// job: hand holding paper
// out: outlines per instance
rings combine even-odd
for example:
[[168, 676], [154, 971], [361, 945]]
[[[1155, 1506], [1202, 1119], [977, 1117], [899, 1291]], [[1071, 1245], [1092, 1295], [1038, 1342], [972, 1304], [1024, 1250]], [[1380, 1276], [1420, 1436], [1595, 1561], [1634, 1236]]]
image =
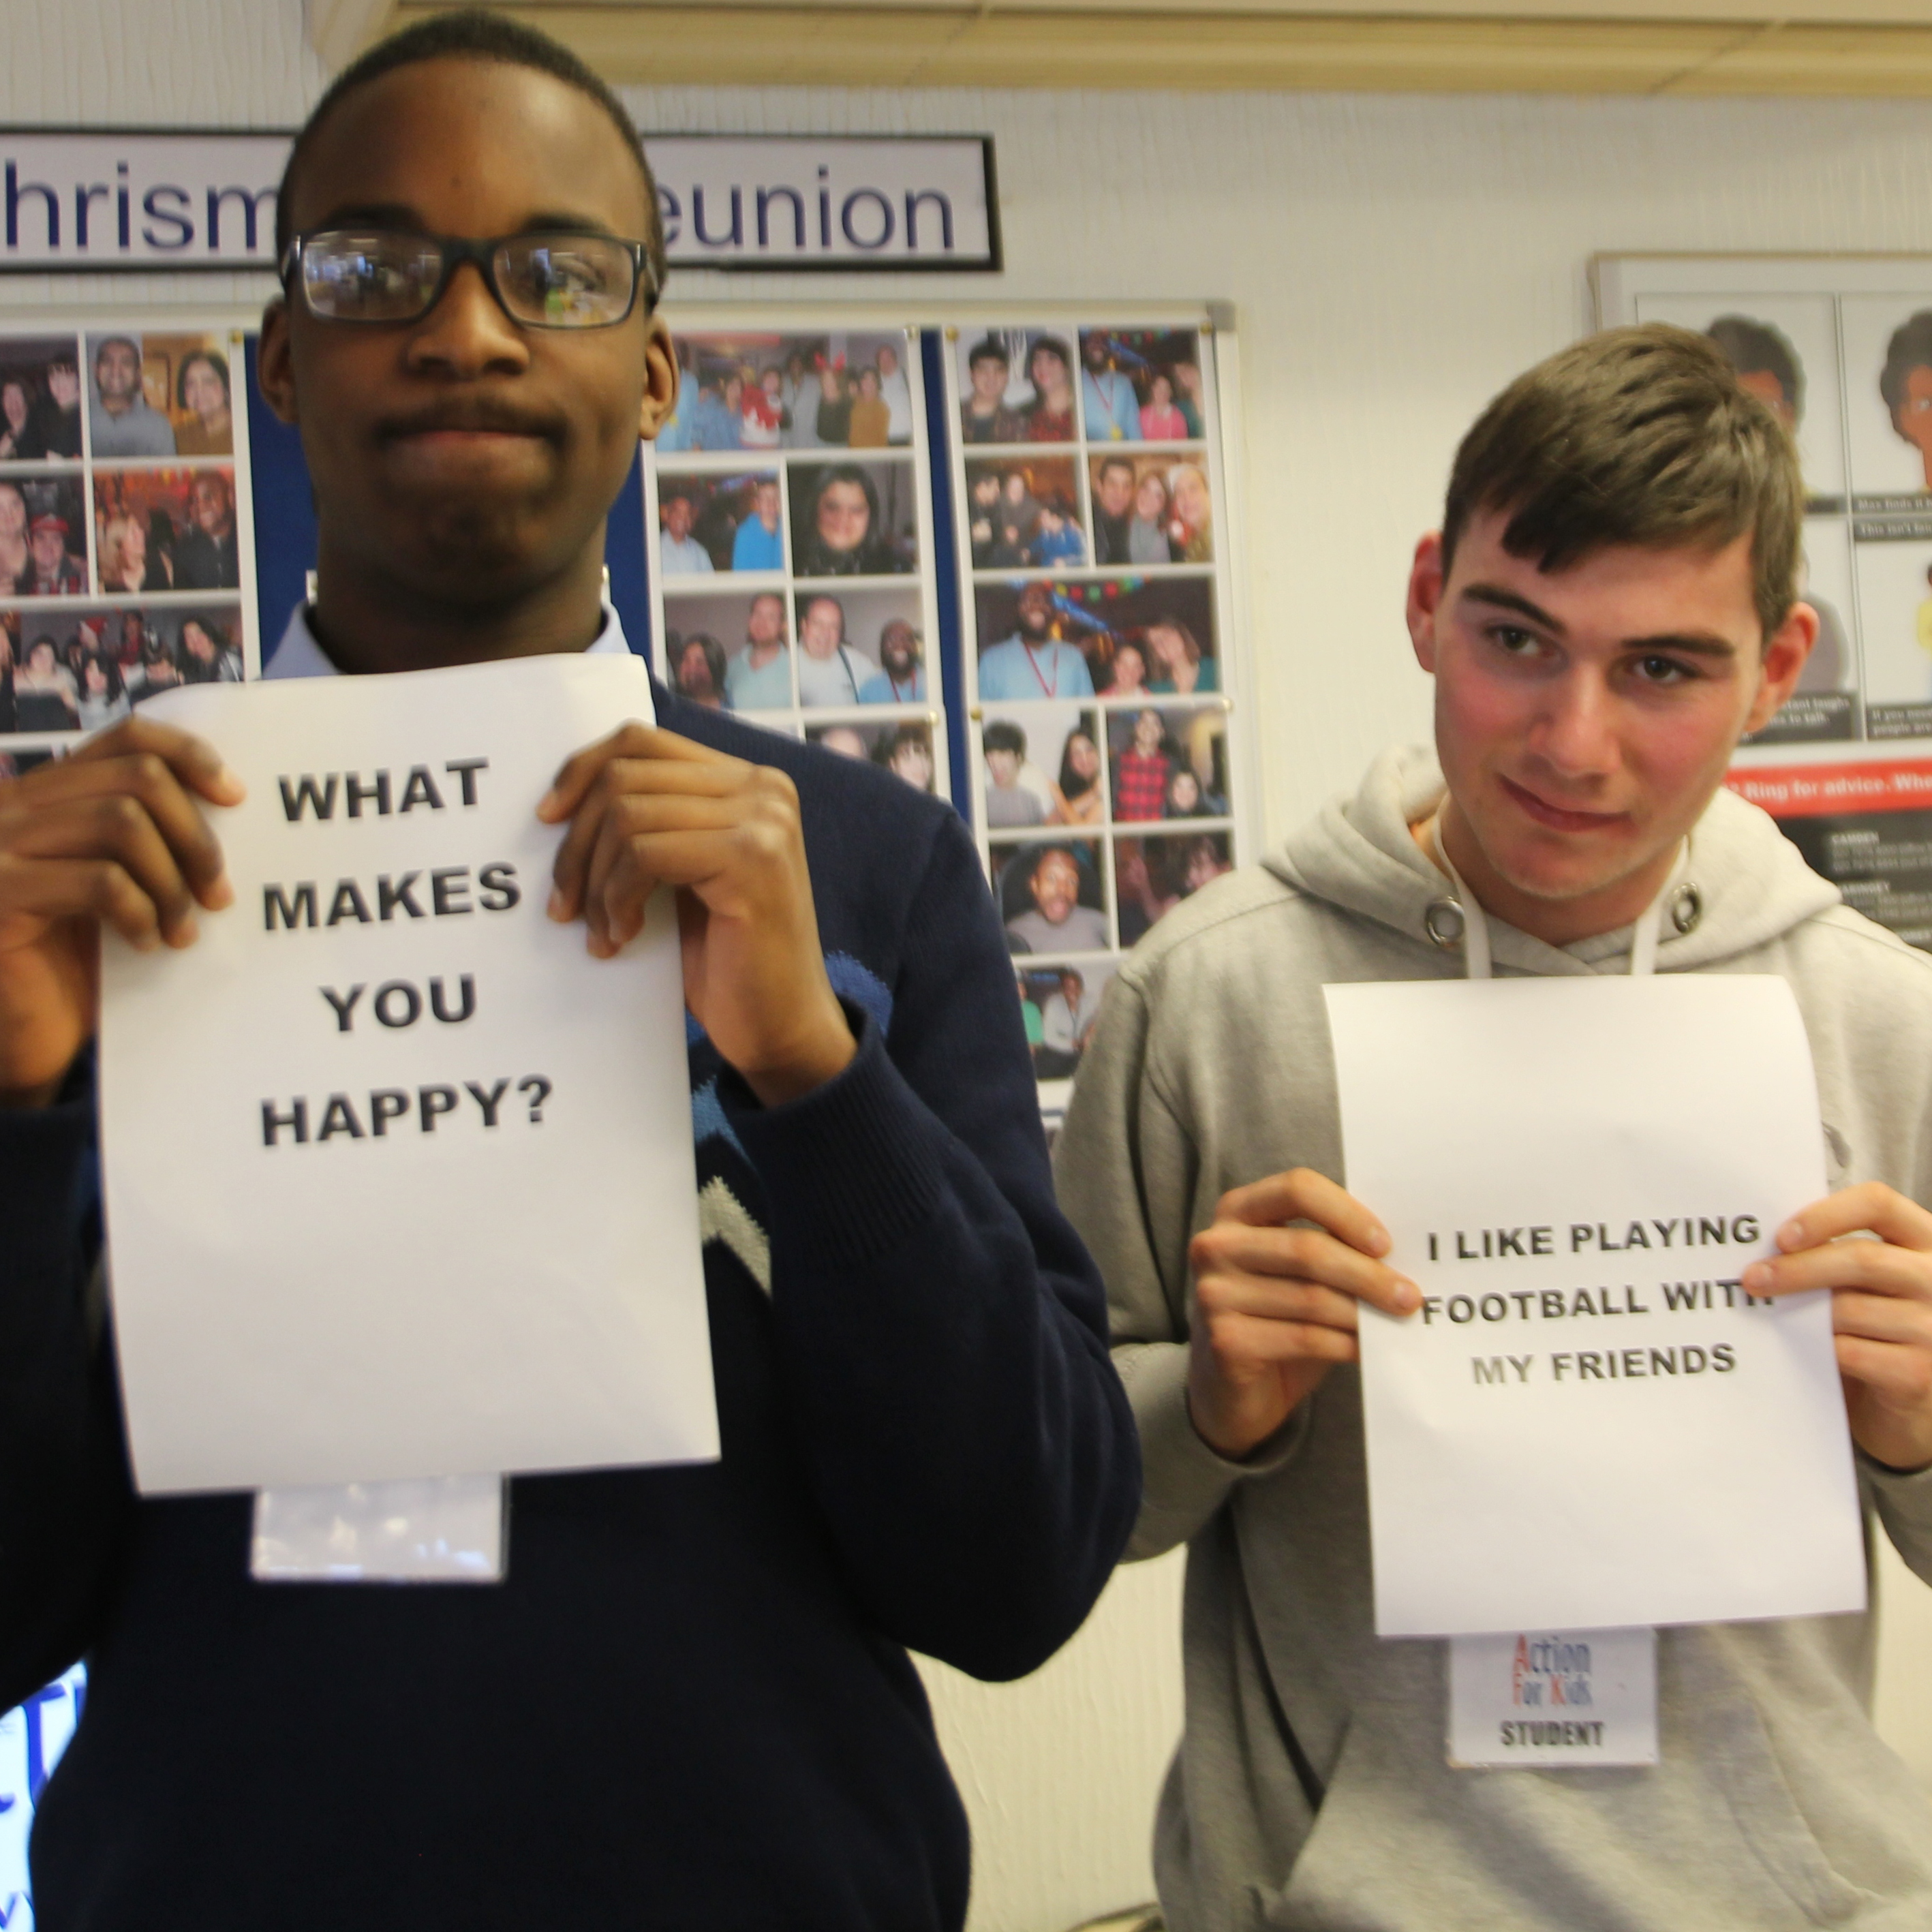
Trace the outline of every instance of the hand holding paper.
[[49, 764], [0, 789], [0, 1104], [44, 1105], [98, 1027], [99, 928], [104, 923], [139, 950], [190, 945], [196, 934], [195, 905], [218, 910], [233, 901], [220, 848], [196, 801], [233, 806], [243, 797], [242, 784], [212, 748], [196, 736], [143, 717], [133, 717], [86, 743], [68, 760]]
[[[1742, 1276], [1746, 1292], [1764, 1297], [1832, 1289], [1835, 1348], [1853, 1438], [1868, 1454], [1893, 1468], [1915, 1471], [1932, 1463], [1932, 1214], [1882, 1184], [1869, 1184], [1841, 1191], [1804, 1209], [1777, 1231], [1780, 1257], [1754, 1264]], [[1840, 1238], [1860, 1233], [1875, 1234], [1876, 1240], [1846, 1240]]]
[[1420, 1290], [1381, 1260], [1391, 1246], [1389, 1234], [1370, 1212], [1335, 1183], [1308, 1169], [1295, 1169], [1229, 1192], [1218, 1203], [1215, 1221], [1190, 1244], [1198, 1318], [1190, 1335], [1188, 1401], [1194, 1427], [1210, 1448], [1230, 1460], [1245, 1457], [1281, 1426], [1336, 1363], [1358, 1360], [1358, 1300], [1364, 1300], [1393, 1316], [1408, 1315], [1420, 1305]]
[[633, 722], [568, 760], [538, 809], [545, 822], [572, 821], [555, 860], [550, 915], [561, 921], [584, 916], [593, 956], [610, 957], [641, 930], [650, 893], [661, 883], [676, 890], [686, 1003], [722, 1054], [767, 1106], [800, 1096], [833, 1077], [850, 1060], [856, 1046], [824, 970], [794, 786], [783, 772], [736, 759], [667, 731]]

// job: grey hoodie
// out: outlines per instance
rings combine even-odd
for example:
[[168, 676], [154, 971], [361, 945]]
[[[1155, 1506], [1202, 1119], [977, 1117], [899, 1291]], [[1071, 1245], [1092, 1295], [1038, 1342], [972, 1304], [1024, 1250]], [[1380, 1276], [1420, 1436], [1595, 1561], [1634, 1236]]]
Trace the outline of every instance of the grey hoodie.
[[[1117, 976], [1081, 1072], [1055, 1159], [1060, 1198], [1107, 1276], [1119, 1366], [1138, 1416], [1146, 1472], [1132, 1556], [1190, 1543], [1184, 1618], [1186, 1730], [1160, 1803], [1154, 1849], [1160, 1894], [1177, 1932], [1264, 1927], [1357, 1932], [1778, 1932], [1819, 1925], [1893, 1932], [1932, 1928], [1932, 1808], [1869, 1721], [1874, 1627], [1867, 1615], [1666, 1630], [1658, 1652], [1662, 1764], [1652, 1769], [1451, 1771], [1445, 1763], [1445, 1645], [1373, 1634], [1358, 1377], [1335, 1370], [1274, 1440], [1239, 1466], [1216, 1456], [1192, 1430], [1184, 1399], [1190, 1292], [1186, 1247], [1228, 1188], [1298, 1166], [1344, 1180], [1323, 983], [1460, 976], [1462, 954], [1430, 942], [1424, 914], [1448, 891], [1406, 829], [1439, 799], [1442, 779], [1429, 753], [1385, 754], [1354, 800], [1330, 806], [1265, 864], [1219, 880], [1164, 920]], [[1932, 1205], [1932, 962], [1843, 905], [1762, 812], [1720, 791], [1694, 831], [1688, 862], [1702, 915], [1659, 947], [1657, 970], [1781, 974], [1795, 988], [1816, 1060], [1832, 1186], [1876, 1178]], [[1861, 1460], [1862, 1490], [1909, 1564], [1932, 1582], [1932, 1472], [1902, 1477]], [[1626, 970], [1628, 929], [1558, 950], [1492, 920], [1498, 974], [1580, 974]]]

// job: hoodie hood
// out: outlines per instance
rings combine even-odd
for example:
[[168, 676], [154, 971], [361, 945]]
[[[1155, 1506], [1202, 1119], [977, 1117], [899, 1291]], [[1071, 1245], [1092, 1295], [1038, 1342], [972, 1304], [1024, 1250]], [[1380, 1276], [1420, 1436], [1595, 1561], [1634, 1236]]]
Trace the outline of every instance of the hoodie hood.
[[[1408, 828], [1432, 812], [1446, 788], [1433, 751], [1411, 746], [1388, 750], [1376, 759], [1354, 796], [1335, 800], [1265, 860], [1266, 868], [1292, 887], [1433, 949], [1426, 919], [1430, 908], [1453, 899], [1454, 887], [1419, 849]], [[1681, 932], [1666, 916], [1656, 962], [1659, 972], [1703, 969], [1750, 951], [1841, 902], [1838, 890], [1813, 872], [1763, 811], [1720, 788], [1694, 827], [1674, 892], [1695, 888], [1696, 916]], [[1558, 950], [1488, 915], [1492, 952], [1497, 969], [1539, 975], [1617, 970], [1628, 961], [1634, 932], [1630, 925]]]

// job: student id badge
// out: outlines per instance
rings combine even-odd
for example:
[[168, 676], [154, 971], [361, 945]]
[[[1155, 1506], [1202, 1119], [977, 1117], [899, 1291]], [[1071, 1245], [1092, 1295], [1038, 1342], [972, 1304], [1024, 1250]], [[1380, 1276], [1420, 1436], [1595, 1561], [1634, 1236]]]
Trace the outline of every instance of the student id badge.
[[1595, 1630], [1528, 1630], [1456, 1636], [1448, 1640], [1450, 1704], [1448, 1761], [1454, 1768], [1573, 1768], [1580, 1767], [1655, 1766], [1659, 1761], [1655, 1629], [1638, 1627]]
[[508, 1487], [503, 1477], [488, 1474], [266, 1489], [255, 1493], [250, 1573], [257, 1582], [347, 1583], [500, 1582], [506, 1574]]

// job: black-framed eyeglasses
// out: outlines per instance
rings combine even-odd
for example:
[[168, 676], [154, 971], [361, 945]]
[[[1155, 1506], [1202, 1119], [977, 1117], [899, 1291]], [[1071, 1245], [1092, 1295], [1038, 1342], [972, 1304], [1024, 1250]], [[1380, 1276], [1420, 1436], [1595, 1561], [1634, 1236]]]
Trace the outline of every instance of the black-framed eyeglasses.
[[417, 321], [435, 308], [459, 266], [473, 262], [506, 316], [521, 326], [560, 330], [614, 326], [630, 315], [641, 286], [647, 314], [659, 293], [646, 244], [598, 232], [541, 232], [490, 238], [464, 238], [371, 228], [345, 228], [295, 236], [283, 254], [279, 269], [285, 291], [297, 284], [308, 312], [328, 321], [395, 324]]

